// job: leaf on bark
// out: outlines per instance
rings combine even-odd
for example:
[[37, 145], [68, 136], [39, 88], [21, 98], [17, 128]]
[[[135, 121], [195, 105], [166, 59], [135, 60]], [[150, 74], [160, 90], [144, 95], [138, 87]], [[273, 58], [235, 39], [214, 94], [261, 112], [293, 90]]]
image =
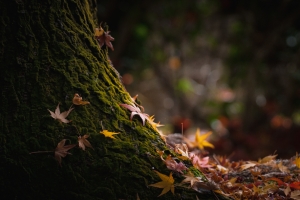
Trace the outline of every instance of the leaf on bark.
[[154, 170], [161, 179], [163, 181], [159, 182], [158, 182], [154, 184], [148, 185], [150, 186], [159, 188], [163, 188], [163, 189], [160, 195], [158, 196], [160, 196], [167, 193], [167, 192], [171, 190], [171, 191], [174, 195], [174, 179], [172, 175], [172, 171], [169, 176], [162, 174], [155, 170]]
[[83, 137], [79, 136], [78, 138], [78, 142], [79, 148], [83, 149], [84, 151], [85, 149], [85, 147], [89, 147], [93, 149], [92, 145], [90, 143], [87, 139], [89, 136], [90, 135], [84, 135]]
[[189, 173], [183, 176], [186, 178], [180, 183], [190, 183], [191, 188], [194, 184], [194, 183], [199, 182], [201, 182], [200, 177], [196, 177], [191, 173]]
[[117, 139], [112, 135], [118, 134], [120, 133], [111, 132], [107, 130], [104, 130], [100, 132], [102, 134], [106, 137], [112, 138], [113, 139]]
[[72, 108], [72, 105], [68, 111], [65, 111], [61, 113], [60, 112], [59, 103], [55, 111], [56, 112], [53, 112], [48, 109], [47, 109], [50, 113], [52, 118], [56, 119], [60, 122], [64, 123], [68, 123], [72, 120], [67, 120], [66, 118], [74, 108]]
[[126, 108], [131, 111], [130, 121], [131, 119], [132, 121], [133, 116], [136, 115], [137, 115], [142, 119], [143, 125], [145, 125], [145, 121], [148, 120], [149, 120], [149, 115], [141, 112], [140, 108], [133, 104], [130, 105], [126, 104], [121, 104], [119, 105], [125, 108]]
[[100, 27], [95, 29], [95, 35], [94, 35], [100, 46], [101, 48], [104, 44], [112, 50], [114, 50], [113, 46], [111, 42], [112, 41], [114, 41], [114, 39], [110, 34], [109, 35], [110, 31], [105, 32], [101, 26], [100, 24]]
[[187, 167], [183, 164], [185, 163], [180, 162], [176, 162], [175, 160], [170, 157], [172, 156], [168, 156], [165, 161], [167, 168], [173, 171], [179, 172], [179, 173], [183, 174], [182, 170], [183, 172], [183, 170], [187, 170]]
[[154, 115], [149, 117], [148, 118], [148, 122], [150, 123], [154, 130], [158, 131], [158, 129], [156, 128], [163, 126], [165, 125], [161, 125], [159, 121], [158, 123], [154, 122], [155, 117], [154, 119]]
[[58, 162], [61, 167], [61, 158], [66, 156], [68, 154], [72, 154], [67, 151], [69, 150], [76, 146], [76, 144], [65, 145], [66, 139], [64, 139], [60, 141], [57, 146], [55, 150], [55, 158]]
[[75, 93], [73, 98], [72, 101], [74, 105], [83, 105], [90, 104], [90, 102], [86, 101], [82, 101], [82, 97], [79, 96], [79, 94]]

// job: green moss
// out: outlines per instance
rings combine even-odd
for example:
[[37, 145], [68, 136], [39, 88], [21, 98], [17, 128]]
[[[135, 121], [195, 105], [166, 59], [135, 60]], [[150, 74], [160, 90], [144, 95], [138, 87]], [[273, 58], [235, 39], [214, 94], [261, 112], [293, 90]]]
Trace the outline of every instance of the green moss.
[[[2, 70], [1, 78], [4, 82], [0, 87], [2, 100], [0, 115], [1, 130], [0, 135], [0, 154], [1, 158], [0, 173], [0, 195], [8, 199], [136, 199], [137, 193], [141, 199], [154, 199], [160, 194], [160, 189], [147, 186], [159, 180], [153, 169], [160, 171], [167, 174], [169, 171], [156, 152], [157, 149], [163, 150], [167, 148], [157, 132], [149, 125], [143, 126], [139, 117], [129, 120], [130, 112], [118, 105], [130, 101], [130, 97], [119, 80], [119, 76], [108, 60], [107, 50], [101, 50], [93, 37], [95, 24], [89, 9], [92, 5], [85, 1], [48, 0], [44, 1], [34, 0], [12, 1], [6, 0], [0, 2], [1, 17], [0, 24], [4, 28], [0, 30], [1, 61], [0, 65]], [[91, 135], [88, 139], [93, 147], [83, 151], [77, 147], [71, 150], [71, 154], [62, 159], [62, 167], [60, 167], [54, 158], [54, 153], [36, 154], [28, 154], [33, 151], [52, 151], [61, 139], [67, 139], [68, 143], [77, 143], [77, 136], [85, 134]], [[81, 106], [76, 106], [67, 118], [73, 121], [69, 124], [63, 124], [53, 119], [47, 109], [54, 111], [59, 102], [61, 111], [68, 110], [71, 105], [74, 93], [78, 93], [86, 100], [90, 101], [91, 105]], [[180, 188], [176, 189], [176, 195], [169, 193], [159, 199], [195, 199], [195, 191]], [[106, 138], [100, 132], [102, 128], [115, 132], [120, 132], [116, 139]]]

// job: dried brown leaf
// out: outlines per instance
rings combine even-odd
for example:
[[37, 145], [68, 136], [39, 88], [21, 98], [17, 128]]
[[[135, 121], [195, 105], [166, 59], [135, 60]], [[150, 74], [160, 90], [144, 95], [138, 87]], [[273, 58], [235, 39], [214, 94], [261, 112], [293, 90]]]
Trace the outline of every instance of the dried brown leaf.
[[83, 137], [79, 136], [78, 139], [78, 143], [79, 147], [83, 149], [84, 151], [85, 149], [85, 147], [89, 147], [93, 149], [92, 145], [90, 143], [87, 139], [89, 136], [90, 135], [84, 135]]
[[277, 155], [270, 155], [263, 158], [264, 159], [259, 159], [258, 163], [259, 162], [261, 164], [265, 164], [269, 162], [274, 160], [275, 159]]
[[90, 102], [86, 101], [82, 101], [82, 97], [79, 96], [79, 94], [75, 93], [73, 98], [72, 101], [74, 105], [83, 105], [90, 104]]
[[58, 162], [61, 167], [61, 158], [66, 156], [68, 154], [72, 154], [67, 151], [69, 150], [76, 146], [76, 144], [65, 145], [66, 139], [64, 139], [60, 141], [57, 146], [55, 150], [55, 158]]
[[300, 190], [294, 190], [296, 191], [292, 191], [291, 194], [291, 198], [295, 199], [296, 200], [300, 200]]

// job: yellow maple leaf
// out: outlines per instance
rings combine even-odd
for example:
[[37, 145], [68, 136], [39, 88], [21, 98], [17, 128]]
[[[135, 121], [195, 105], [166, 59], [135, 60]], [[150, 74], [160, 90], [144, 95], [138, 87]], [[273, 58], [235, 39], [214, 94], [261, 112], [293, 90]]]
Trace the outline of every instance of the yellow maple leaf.
[[154, 119], [154, 115], [153, 115], [148, 118], [148, 122], [150, 123], [154, 130], [155, 129], [157, 131], [159, 130], [157, 128], [165, 125], [161, 125], [159, 121], [158, 123], [154, 122], [155, 117]]
[[295, 163], [298, 168], [300, 168], [300, 157], [298, 157], [298, 153], [296, 151], [296, 156]]
[[197, 147], [202, 150], [203, 150], [205, 146], [206, 147], [214, 148], [214, 145], [205, 140], [213, 133], [210, 131], [204, 134], [200, 135], [200, 129], [198, 128], [195, 135], [195, 141], [191, 141], [185, 138], [184, 139], [191, 148]]
[[148, 185], [150, 186], [159, 188], [163, 188], [163, 189], [160, 195], [158, 196], [160, 196], [166, 193], [167, 193], [170, 189], [173, 194], [174, 194], [174, 179], [172, 175], [172, 171], [169, 176], [162, 174], [155, 170], [154, 170], [158, 175], [161, 179], [163, 181], [159, 182], [158, 182], [154, 184]]
[[117, 139], [112, 135], [118, 134], [120, 133], [111, 132], [107, 130], [104, 130], [99, 133], [102, 133], [104, 135], [106, 136], [104, 137], [109, 137], [113, 139]]
[[101, 28], [102, 21], [99, 26], [99, 28], [95, 28], [95, 35], [93, 35], [99, 37], [103, 35], [104, 31], [102, 27]]

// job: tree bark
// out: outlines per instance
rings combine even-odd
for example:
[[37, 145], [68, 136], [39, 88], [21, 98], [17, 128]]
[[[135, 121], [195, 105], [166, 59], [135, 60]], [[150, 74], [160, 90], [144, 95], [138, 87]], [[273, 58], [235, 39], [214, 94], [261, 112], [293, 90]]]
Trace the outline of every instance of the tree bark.
[[[93, 15], [93, 2], [78, 0], [53, 0], [6, 0], [0, 1], [1, 19], [0, 47], [1, 67], [1, 91], [2, 99], [0, 115], [1, 120], [0, 147], [1, 164], [0, 169], [1, 175], [0, 188], [2, 199], [137, 199], [137, 195], [142, 199], [156, 199], [161, 192], [159, 188], [149, 187], [149, 184], [161, 181], [153, 169], [168, 175], [170, 172], [157, 154], [156, 150], [167, 150], [166, 145], [157, 132], [147, 122], [144, 127], [137, 116], [130, 120], [130, 112], [118, 105], [131, 101], [131, 97], [123, 87], [118, 74], [109, 61], [106, 47], [101, 50], [97, 42], [94, 38], [94, 29], [96, 25]], [[88, 148], [84, 151], [77, 146], [69, 151], [72, 155], [64, 157], [60, 166], [54, 158], [54, 153], [36, 154], [28, 154], [35, 151], [52, 151], [62, 139], [67, 139], [67, 144], [77, 144], [78, 136], [91, 135], [88, 139], [94, 149]], [[60, 123], [52, 118], [48, 110], [54, 111], [58, 103], [62, 112], [68, 110], [72, 103], [72, 99], [75, 93], [80, 94], [84, 100], [90, 101], [89, 105], [81, 106], [73, 105], [74, 109], [66, 119], [72, 120], [69, 124]], [[189, 189], [181, 187], [175, 187], [175, 194], [168, 192], [159, 199], [196, 199], [196, 195], [200, 198], [216, 198], [211, 194], [201, 194]], [[115, 140], [105, 137], [99, 132], [104, 129], [119, 133]], [[175, 182], [178, 183], [182, 177], [174, 174]], [[170, 150], [170, 154], [176, 155]]]

